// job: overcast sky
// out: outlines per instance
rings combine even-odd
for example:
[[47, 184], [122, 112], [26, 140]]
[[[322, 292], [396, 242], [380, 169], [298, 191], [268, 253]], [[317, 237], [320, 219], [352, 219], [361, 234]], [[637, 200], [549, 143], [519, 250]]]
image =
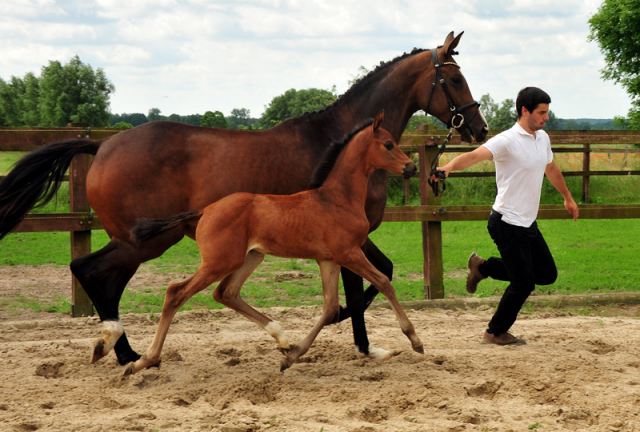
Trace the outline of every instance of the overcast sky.
[[496, 102], [515, 97], [521, 87], [538, 85], [552, 96], [551, 108], [560, 118], [610, 118], [628, 113], [629, 98], [619, 85], [599, 78], [604, 58], [595, 42], [587, 42], [589, 17], [596, 12], [602, 0], [366, 0], [227, 0], [0, 0], [0, 77], [7, 81], [12, 75], [22, 77], [30, 70], [39, 76], [41, 67], [54, 59], [66, 64], [74, 54], [94, 68], [103, 68], [117, 90], [111, 97], [112, 113], [146, 112], [156, 106], [165, 116], [174, 113], [184, 115], [218, 110], [228, 115], [233, 108], [249, 108], [253, 117], [259, 117], [272, 98], [290, 89], [333, 88], [341, 95], [361, 65], [369, 69], [414, 48], [430, 48], [442, 44], [449, 31], [463, 32], [457, 59], [476, 99], [488, 92]]

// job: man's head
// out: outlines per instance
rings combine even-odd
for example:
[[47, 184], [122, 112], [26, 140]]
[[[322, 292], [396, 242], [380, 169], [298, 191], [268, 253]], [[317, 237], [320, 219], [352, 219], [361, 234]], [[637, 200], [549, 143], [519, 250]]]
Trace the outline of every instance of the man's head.
[[550, 104], [551, 100], [550, 96], [542, 90], [536, 87], [527, 87], [519, 91], [516, 101], [516, 108], [518, 119], [522, 118], [522, 109], [526, 108], [529, 113], [533, 113], [539, 104]]
[[535, 87], [526, 87], [519, 92], [516, 101], [516, 107], [518, 118], [518, 123], [531, 133], [543, 128], [545, 123], [549, 118], [548, 114], [549, 110], [550, 97], [547, 93], [540, 89]]

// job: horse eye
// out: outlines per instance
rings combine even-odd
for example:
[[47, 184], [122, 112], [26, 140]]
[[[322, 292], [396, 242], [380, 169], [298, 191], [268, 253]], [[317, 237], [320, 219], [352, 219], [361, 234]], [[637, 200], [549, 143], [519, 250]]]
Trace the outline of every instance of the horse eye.
[[387, 141], [384, 143], [384, 147], [388, 150], [392, 150], [394, 147], [394, 143], [391, 141]]
[[451, 78], [452, 83], [458, 85], [462, 84], [463, 80], [461, 76], [457, 75]]

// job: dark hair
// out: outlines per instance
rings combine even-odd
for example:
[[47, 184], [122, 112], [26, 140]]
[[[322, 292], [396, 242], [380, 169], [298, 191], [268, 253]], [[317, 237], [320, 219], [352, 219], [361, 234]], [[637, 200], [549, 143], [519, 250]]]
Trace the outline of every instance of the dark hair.
[[531, 113], [542, 103], [547, 104], [551, 103], [551, 98], [546, 92], [536, 87], [526, 87], [519, 91], [516, 101], [516, 108], [518, 120], [522, 115], [522, 107], [526, 108]]
[[371, 117], [363, 121], [352, 130], [341, 138], [338, 142], [333, 142], [326, 150], [320, 162], [317, 166], [311, 178], [309, 189], [316, 189], [322, 186], [328, 177], [334, 166], [341, 152], [356, 134], [372, 124], [374, 120]]

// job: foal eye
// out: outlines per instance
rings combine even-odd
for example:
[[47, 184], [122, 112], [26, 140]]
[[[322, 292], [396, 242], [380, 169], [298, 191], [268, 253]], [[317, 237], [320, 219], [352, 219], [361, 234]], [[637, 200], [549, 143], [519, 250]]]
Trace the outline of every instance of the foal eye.
[[394, 147], [394, 143], [391, 141], [387, 141], [384, 143], [384, 147], [388, 150], [392, 150]]

